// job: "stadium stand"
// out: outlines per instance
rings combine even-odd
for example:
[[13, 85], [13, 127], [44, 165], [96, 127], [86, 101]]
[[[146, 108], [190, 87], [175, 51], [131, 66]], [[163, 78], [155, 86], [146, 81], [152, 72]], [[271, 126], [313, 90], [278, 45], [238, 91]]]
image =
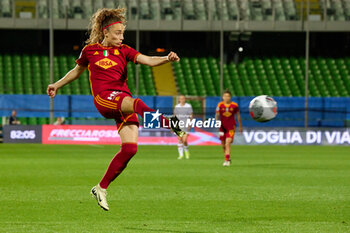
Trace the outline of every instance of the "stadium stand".
[[[234, 96], [254, 96], [264, 94], [275, 96], [304, 96], [304, 74], [305, 64], [303, 58], [288, 58], [284, 57], [278, 58], [246, 58], [238, 65], [231, 63], [224, 65], [223, 83], [224, 87], [230, 90]], [[220, 91], [220, 83], [219, 60], [214, 58], [183, 58], [180, 63], [173, 63], [175, 77], [176, 75], [179, 92], [188, 95], [211, 96], [218, 96]], [[310, 79], [310, 95], [317, 97], [344, 96], [349, 96], [350, 90], [350, 81], [349, 77], [350, 63], [350, 58], [339, 58], [335, 59], [329, 58], [311, 58], [309, 75]]]
[[[34, 55], [13, 55], [5, 54], [0, 56], [0, 94], [45, 94], [47, 86], [49, 82], [49, 60], [48, 56]], [[153, 79], [152, 71], [151, 67], [140, 65], [139, 82], [139, 95], [157, 95]], [[68, 95], [72, 94], [77, 95], [81, 94], [86, 95], [90, 95], [90, 86], [88, 76], [88, 71], [84, 72], [79, 80], [61, 89], [59, 94], [63, 94]], [[76, 58], [72, 55], [62, 55], [54, 57], [54, 76], [56, 81], [65, 75], [69, 69], [73, 68]], [[129, 62], [128, 67], [129, 72], [128, 77], [128, 84], [132, 93], [136, 93], [136, 65]]]
[[[242, 20], [253, 20], [258, 21], [274, 19], [278, 21], [295, 20], [299, 20], [301, 13], [306, 4], [302, 4], [302, 0], [252, 0], [248, 1], [244, 0], [224, 0], [222, 4], [220, 0], [183, 0], [183, 8], [180, 0], [140, 0], [140, 4], [135, 0], [126, 1], [124, 0], [98, 0], [94, 1], [90, 0], [85, 1], [75, 0], [54, 0], [53, 14], [54, 18], [88, 19], [93, 12], [100, 8], [106, 7], [111, 8], [119, 6], [128, 8], [128, 18], [134, 20], [138, 18], [146, 20], [156, 20], [160, 19], [167, 20], [179, 20], [182, 16], [187, 20], [207, 20], [211, 19], [218, 20], [237, 20], [238, 18]], [[322, 10], [326, 8], [328, 20], [335, 20], [339, 21], [350, 20], [350, 0], [311, 0], [310, 10], [311, 14], [323, 16]], [[2, 0], [0, 3], [0, 17], [12, 17], [12, 0]], [[48, 18], [48, 4], [46, 0], [38, 0], [38, 14], [39, 18]], [[220, 8], [223, 4], [223, 9]]]
[[[224, 64], [223, 83], [225, 89], [229, 89], [234, 96], [254, 96], [264, 94], [275, 96], [304, 96], [304, 72], [305, 66], [303, 58], [272, 57], [270, 58], [246, 58], [237, 65], [233, 63]], [[39, 55], [13, 55], [5, 54], [0, 56], [0, 94], [45, 94], [46, 88], [49, 81], [49, 57]], [[173, 70], [179, 93], [192, 96], [218, 96], [220, 91], [220, 81], [219, 60], [213, 57], [203, 58], [185, 58], [178, 63], [173, 63]], [[310, 95], [316, 97], [344, 97], [350, 95], [350, 58], [319, 58], [310, 58], [310, 69], [309, 73], [310, 81]], [[139, 95], [157, 95], [154, 79], [151, 67], [141, 65], [139, 75]], [[59, 94], [90, 95], [90, 87], [87, 70], [78, 81], [62, 88]], [[75, 63], [75, 57], [71, 55], [61, 55], [54, 58], [54, 74], [55, 80], [61, 79]], [[136, 65], [128, 62], [128, 84], [132, 93], [136, 94]]]

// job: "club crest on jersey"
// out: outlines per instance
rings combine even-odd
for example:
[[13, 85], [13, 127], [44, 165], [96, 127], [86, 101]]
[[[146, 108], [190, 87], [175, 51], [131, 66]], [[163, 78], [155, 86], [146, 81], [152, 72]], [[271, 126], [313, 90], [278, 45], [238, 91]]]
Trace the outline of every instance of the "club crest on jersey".
[[105, 69], [111, 68], [112, 67], [116, 65], [117, 65], [117, 63], [107, 58], [104, 58], [104, 59], [97, 61], [95, 64]]
[[229, 134], [231, 138], [234, 134], [234, 130], [229, 130]]
[[103, 53], [104, 56], [107, 57], [109, 55], [108, 50], [104, 50]]

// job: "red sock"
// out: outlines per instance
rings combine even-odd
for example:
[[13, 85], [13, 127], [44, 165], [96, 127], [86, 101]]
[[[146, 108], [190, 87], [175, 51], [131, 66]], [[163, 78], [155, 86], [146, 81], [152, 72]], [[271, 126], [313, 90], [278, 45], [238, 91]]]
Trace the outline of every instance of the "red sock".
[[136, 154], [137, 150], [137, 144], [135, 143], [123, 143], [121, 146], [121, 150], [116, 154], [110, 163], [106, 172], [104, 176], [100, 182], [100, 187], [106, 189], [113, 180], [124, 170], [128, 163], [131, 158]]
[[[146, 112], [154, 112], [155, 110], [148, 107], [141, 99], [138, 98], [134, 100], [134, 102], [133, 106], [134, 112], [138, 114], [143, 118], [143, 113]], [[169, 125], [169, 120], [162, 115], [159, 117], [161, 118], [160, 121], [161, 127], [168, 128], [169, 128], [170, 124]]]
[[225, 161], [229, 161], [230, 159], [230, 154], [226, 154], [225, 157]]

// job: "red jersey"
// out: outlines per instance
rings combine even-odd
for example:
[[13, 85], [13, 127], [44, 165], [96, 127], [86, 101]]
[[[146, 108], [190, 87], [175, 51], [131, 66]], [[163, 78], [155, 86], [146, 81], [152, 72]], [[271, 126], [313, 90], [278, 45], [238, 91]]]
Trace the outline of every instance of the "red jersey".
[[226, 104], [222, 101], [217, 106], [216, 112], [220, 114], [221, 126], [222, 127], [226, 129], [230, 129], [234, 128], [236, 124], [235, 115], [238, 111], [239, 113], [239, 108], [237, 103], [233, 102]]
[[76, 61], [77, 64], [81, 66], [88, 66], [90, 83], [92, 92], [92, 94], [94, 97], [102, 91], [109, 90], [117, 90], [125, 92], [131, 95], [129, 88], [127, 86], [127, 81], [128, 77], [127, 72], [127, 63], [130, 61], [136, 63], [136, 58], [140, 53], [134, 49], [124, 44], [119, 47], [106, 47], [98, 43], [88, 45], [83, 48], [79, 58]]

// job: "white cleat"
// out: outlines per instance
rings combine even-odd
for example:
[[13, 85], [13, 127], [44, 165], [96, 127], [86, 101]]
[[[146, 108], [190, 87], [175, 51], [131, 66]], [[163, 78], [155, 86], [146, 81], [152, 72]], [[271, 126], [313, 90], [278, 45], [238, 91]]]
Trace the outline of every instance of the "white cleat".
[[101, 188], [99, 184], [95, 186], [91, 189], [91, 195], [97, 200], [98, 204], [103, 210], [108, 211], [109, 209], [106, 197], [107, 196], [107, 192], [106, 189]]
[[188, 159], [190, 158], [190, 154], [189, 151], [185, 151], [184, 153], [187, 160]]
[[224, 161], [223, 166], [226, 167], [230, 166], [231, 165], [231, 161]]

